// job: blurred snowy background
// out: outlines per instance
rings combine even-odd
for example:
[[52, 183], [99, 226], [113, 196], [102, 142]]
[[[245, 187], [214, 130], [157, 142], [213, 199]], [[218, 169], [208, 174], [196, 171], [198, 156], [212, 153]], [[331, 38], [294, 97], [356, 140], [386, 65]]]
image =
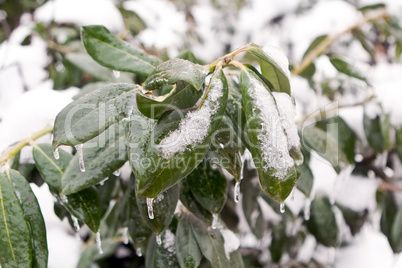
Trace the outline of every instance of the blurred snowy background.
[[[64, 0], [44, 1], [37, 0], [35, 9], [22, 11], [15, 28], [11, 32], [2, 22], [5, 41], [0, 44], [0, 151], [4, 151], [8, 146], [52, 124], [56, 115], [80, 90], [66, 80], [53, 75], [55, 71], [61, 73], [66, 69], [61, 60], [49, 67], [53, 51], [66, 49], [61, 45], [78, 33], [65, 30], [65, 24], [78, 26], [101, 24], [120, 36], [127, 36], [127, 23], [144, 23], [136, 36], [132, 33], [131, 43], [159, 53], [163, 57], [175, 57], [184, 49], [191, 49], [197, 58], [209, 63], [223, 54], [251, 42], [261, 45], [273, 45], [281, 48], [293, 64], [300, 63], [304, 53], [312, 41], [319, 35], [339, 33], [361, 20], [363, 15], [355, 8], [378, 3], [378, 0], [323, 1], [315, 0], [242, 0], [211, 0], [188, 1], [148, 0], [116, 1], [110, 0]], [[368, 210], [369, 220], [353, 239], [344, 222], [338, 223], [343, 226], [345, 240], [349, 240], [350, 244], [334, 252], [317, 244], [314, 237], [307, 237], [298, 255], [299, 261], [309, 261], [312, 257], [322, 263], [341, 268], [357, 267], [368, 268], [393, 268], [402, 267], [402, 255], [393, 253], [386, 238], [380, 231], [379, 225], [380, 213], [377, 208], [376, 191], [382, 181], [378, 179], [368, 179], [354, 175], [343, 183], [335, 183], [338, 174], [320, 156], [316, 155], [311, 159], [310, 166], [315, 177], [313, 192], [334, 195], [337, 202], [358, 210]], [[297, 101], [298, 120], [335, 101], [340, 105], [361, 101], [374, 94], [385, 110], [391, 114], [391, 123], [395, 126], [402, 125], [402, 61], [392, 62], [389, 55], [396, 47], [383, 47], [379, 44], [375, 55], [368, 54], [359, 42], [351, 39], [349, 34], [341, 38], [332, 49], [346, 58], [368, 78], [372, 87], [368, 88], [363, 82], [353, 84], [354, 94], [335, 95], [332, 99], [314, 92], [306, 79], [296, 76], [291, 79], [292, 91]], [[81, 241], [75, 237], [66, 221], [62, 222], [53, 212], [53, 199], [45, 185], [39, 187], [32, 185], [39, 200], [46, 222], [50, 252], [49, 267], [75, 267], [83, 246]], [[367, 142], [363, 130], [363, 106], [339, 109], [339, 114], [355, 131], [363, 143]], [[334, 78], [338, 73], [325, 56], [316, 60], [315, 80]], [[386, 5], [388, 13], [402, 20], [402, 0], [387, 0], [382, 2]], [[303, 195], [296, 191], [294, 200], [289, 200], [285, 203], [296, 214], [303, 209], [305, 200]], [[60, 31], [53, 30], [51, 42], [41, 36], [41, 28], [51, 24], [60, 25]], [[118, 8], [118, 3], [127, 11], [134, 11], [142, 20], [127, 22]], [[4, 22], [8, 14], [2, 7], [8, 1], [2, 0], [0, 4], [0, 20]], [[31, 162], [29, 148], [25, 148], [22, 155], [24, 162]], [[51, 136], [47, 135], [41, 140], [50, 142]], [[43, 29], [43, 35], [49, 34]]]

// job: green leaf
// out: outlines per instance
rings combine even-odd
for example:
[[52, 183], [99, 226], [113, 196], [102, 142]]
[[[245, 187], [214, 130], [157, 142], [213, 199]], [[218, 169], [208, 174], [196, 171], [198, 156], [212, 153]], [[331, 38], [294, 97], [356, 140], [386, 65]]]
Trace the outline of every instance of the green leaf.
[[98, 183], [105, 179], [124, 164], [127, 160], [126, 140], [125, 137], [126, 133], [123, 121], [112, 126], [100, 135], [84, 144], [83, 149], [83, 158], [85, 166], [85, 172], [81, 172], [79, 165], [79, 157], [78, 152], [71, 160], [63, 175], [61, 183], [62, 189], [62, 194], [66, 195], [74, 193], [82, 190]]
[[191, 229], [196, 239], [198, 246], [202, 253], [210, 262], [212, 267], [230, 267], [229, 261], [226, 257], [224, 247], [224, 240], [219, 230], [213, 229], [209, 230], [205, 224], [196, 218], [190, 215], [189, 219], [190, 221]]
[[178, 268], [179, 264], [175, 253], [176, 249], [175, 248], [175, 236], [173, 232], [168, 228], [161, 236], [162, 245], [158, 245], [155, 240], [155, 236], [152, 236], [148, 245], [146, 254], [146, 258], [145, 267], [150, 268], [172, 268], [170, 267]]
[[300, 165], [300, 171], [301, 175], [296, 184], [297, 188], [298, 189], [308, 197], [310, 196], [312, 188], [314, 181], [314, 177], [310, 168], [308, 164], [306, 163], [302, 163], [304, 164]]
[[190, 217], [187, 213], [183, 213], [180, 219], [176, 233], [176, 252], [180, 267], [185, 268], [195, 268], [199, 267], [202, 256], [201, 252], [199, 248], [196, 240], [191, 228], [191, 224]]
[[402, 127], [398, 128], [396, 128], [395, 131], [396, 149], [400, 159], [402, 159]]
[[142, 50], [135, 48], [113, 36], [108, 29], [103, 26], [97, 25], [85, 26], [82, 29], [82, 37], [84, 45], [89, 55], [100, 64], [109, 68], [120, 71], [126, 71], [147, 76], [150, 74], [161, 61], [155, 57], [147, 54]]
[[127, 10], [120, 6], [118, 8], [123, 17], [124, 22], [126, 29], [128, 29], [133, 35], [134, 36], [136, 35], [147, 27], [146, 24], [136, 12], [129, 10]]
[[363, 118], [363, 124], [366, 138], [369, 144], [374, 151], [378, 153], [382, 153], [384, 151], [389, 149], [390, 145], [390, 128], [391, 128], [388, 115], [381, 114], [377, 114], [374, 118], [371, 116], [367, 115], [366, 107]]
[[184, 81], [188, 83], [197, 90], [201, 90], [206, 75], [206, 71], [203, 66], [195, 64], [189, 61], [180, 59], [171, 59], [159, 65], [152, 74], [148, 77], [144, 83], [144, 89], [149, 90], [155, 90], [164, 85], [168, 84], [172, 85], [177, 83], [179, 81]]
[[14, 187], [6, 174], [2, 173], [0, 175], [0, 256], [0, 265], [5, 268], [12, 267], [31, 267], [32, 259], [31, 237], [28, 224], [25, 220], [24, 216], [24, 212], [20, 205], [20, 202], [16, 194]]
[[[326, 35], [323, 35], [316, 37], [313, 41], [309, 46], [305, 52], [303, 56], [303, 61], [309, 53], [317, 47], [325, 40], [326, 40], [328, 36]], [[311, 78], [314, 74], [316, 69], [314, 63], [312, 63], [306, 67], [300, 75], [306, 78]], [[317, 57], [319, 56], [318, 54]]]
[[93, 263], [100, 260], [105, 259], [112, 256], [116, 251], [120, 243], [112, 239], [105, 239], [103, 240], [102, 241], [102, 246], [103, 254], [99, 254], [97, 249], [97, 245], [96, 244], [92, 244], [86, 247], [81, 254], [79, 261], [77, 265], [77, 268], [90, 268], [94, 266]]
[[398, 253], [402, 252], [402, 227], [401, 229], [402, 223], [402, 205], [399, 205], [399, 207], [396, 215], [395, 216], [394, 222], [391, 231], [391, 237], [390, 235], [391, 241], [391, 246], [394, 252], [394, 253]]
[[381, 230], [387, 238], [391, 247], [395, 253], [401, 252], [402, 250], [401, 236], [402, 236], [400, 229], [402, 222], [402, 206], [397, 204], [393, 193], [388, 191], [384, 196], [382, 207], [382, 213], [380, 223]]
[[192, 107], [202, 95], [202, 91], [193, 87], [189, 83], [182, 81], [178, 81], [175, 88], [167, 94], [162, 96], [156, 96], [144, 94], [138, 92], [136, 96], [137, 106], [139, 111], [146, 116], [153, 119], [159, 119], [163, 113], [169, 110], [180, 109], [184, 109]]
[[82, 87], [78, 94], [76, 94], [73, 98], [73, 100], [76, 100], [86, 95], [87, 94], [92, 92], [98, 89], [106, 86], [110, 84], [107, 82], [94, 82], [92, 83], [86, 84], [86, 85]]
[[[248, 124], [247, 128], [249, 140], [249, 148], [258, 171], [261, 186], [268, 195], [276, 201], [280, 203], [284, 201], [291, 192], [299, 175], [293, 160], [289, 155], [288, 148], [284, 148], [283, 143], [287, 143], [287, 137], [281, 124], [277, 124], [280, 120], [275, 100], [268, 88], [266, 88], [261, 80], [252, 72], [244, 68], [241, 72], [241, 81], [244, 109]], [[266, 107], [270, 105], [275, 105], [275, 107], [268, 107], [265, 111], [261, 111], [262, 108], [257, 106], [262, 97], [265, 101], [269, 101], [272, 103], [265, 103]], [[272, 116], [277, 116], [277, 121], [273, 120]]]
[[149, 216], [149, 209], [150, 209], [147, 205], [147, 198], [137, 196], [137, 199], [136, 199], [139, 210], [143, 220], [149, 226], [151, 230], [157, 234], [161, 234], [170, 224], [173, 218], [174, 214], [179, 198], [179, 193], [180, 189], [178, 184], [175, 185], [164, 192], [160, 194], [152, 200], [153, 220]]
[[196, 58], [192, 51], [188, 50], [183, 50], [185, 51], [181, 51], [176, 57], [177, 58], [187, 60], [193, 63], [195, 63], [200, 64], [200, 60]]
[[338, 142], [334, 137], [321, 129], [311, 125], [307, 126], [303, 129], [303, 141], [305, 145], [314, 150], [321, 156], [330, 162], [330, 163], [339, 174], [340, 170], [341, 172], [340, 163], [350, 164], [349, 163], [347, 155], [343, 151], [339, 149]]
[[338, 71], [346, 75], [363, 81], [367, 83], [368, 86], [369, 84], [369, 82], [368, 82], [366, 77], [365, 77], [358, 71], [353, 68], [353, 66], [344, 60], [338, 57], [330, 57], [330, 61], [331, 63], [337, 70]]
[[[138, 184], [137, 195], [152, 198], [175, 184], [186, 176], [201, 162], [208, 150], [211, 139], [211, 135], [215, 132], [219, 125], [226, 106], [228, 91], [226, 79], [222, 71], [219, 71], [218, 75], [213, 79], [211, 88], [207, 94], [206, 99], [200, 108], [194, 111], [187, 111], [185, 112], [178, 110], [166, 114], [160, 119], [150, 135], [150, 141], [146, 146], [144, 151], [135, 154], [130, 147], [130, 161], [139, 183]], [[142, 163], [136, 163], [140, 158]]]
[[207, 210], [196, 200], [187, 183], [186, 180], [182, 180], [180, 184], [180, 200], [186, 208], [198, 218], [204, 222], [209, 226], [212, 224], [212, 214]]
[[57, 116], [55, 122], [53, 136], [53, 149], [55, 149], [60, 145], [66, 145], [75, 146], [86, 142], [97, 136], [104, 131], [110, 126], [120, 121], [124, 118], [137, 113], [135, 98], [135, 94], [138, 88], [137, 85], [119, 83], [109, 85], [95, 90], [79, 99], [72, 102], [63, 109]]
[[282, 222], [279, 222], [281, 223], [271, 225], [272, 233], [272, 238], [270, 247], [269, 247], [272, 259], [274, 263], [279, 263], [285, 249], [285, 244], [287, 239], [286, 234], [286, 224]]
[[242, 143], [235, 130], [230, 120], [227, 116], [223, 116], [219, 129], [215, 133], [212, 140], [211, 144], [211, 148], [206, 157], [211, 164], [215, 164], [220, 166], [225, 169], [234, 177], [236, 181], [239, 181], [241, 177], [241, 172], [242, 164], [240, 150]]
[[308, 229], [315, 237], [318, 242], [328, 247], [333, 247], [337, 246], [338, 228], [335, 217], [334, 213], [333, 213], [329, 199], [326, 197], [322, 197], [318, 196], [312, 201], [311, 206], [311, 214], [310, 219], [306, 223]]
[[226, 202], [227, 196], [227, 183], [226, 178], [223, 173], [219, 169], [215, 169], [211, 166], [209, 162], [204, 159], [187, 177], [186, 179], [190, 189], [197, 201], [205, 208], [213, 214], [218, 214], [222, 209]]
[[349, 227], [352, 235], [356, 235], [361, 229], [365, 223], [368, 218], [369, 214], [367, 209], [366, 209], [362, 211], [355, 211], [347, 207], [343, 206], [339, 204], [336, 204], [339, 209], [340, 209], [342, 213], [346, 223]]
[[288, 62], [285, 56], [281, 54], [277, 48], [271, 47], [263, 47], [250, 43], [248, 49], [246, 50], [261, 59], [260, 63], [262, 74], [265, 77], [269, 80], [277, 91], [284, 92], [290, 95], [290, 84], [289, 79], [290, 75], [288, 67]]
[[32, 267], [47, 267], [48, 257], [48, 252], [46, 234], [46, 229], [44, 220], [40, 209], [39, 204], [27, 181], [21, 174], [14, 170], [10, 170], [10, 173], [6, 172], [6, 176], [8, 177], [9, 181], [12, 181], [13, 185], [21, 206], [23, 210], [25, 221], [28, 223], [31, 236], [32, 256]]

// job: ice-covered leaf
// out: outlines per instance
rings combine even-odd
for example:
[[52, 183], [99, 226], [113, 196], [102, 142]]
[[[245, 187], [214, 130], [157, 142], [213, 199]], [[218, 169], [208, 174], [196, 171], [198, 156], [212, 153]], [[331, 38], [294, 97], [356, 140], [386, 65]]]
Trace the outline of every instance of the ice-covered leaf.
[[260, 62], [262, 74], [265, 77], [271, 82], [273, 86], [277, 91], [284, 92], [290, 95], [290, 84], [289, 80], [290, 76], [288, 59], [279, 48], [269, 46], [265, 47], [262, 47], [255, 44], [250, 44], [247, 50], [248, 51], [261, 59]]
[[117, 84], [111, 84], [98, 89], [72, 102], [63, 109], [56, 117], [54, 128], [53, 149], [55, 149], [60, 145], [66, 145], [75, 146], [86, 142], [97, 136], [104, 131], [110, 126], [133, 114], [139, 113], [136, 107], [135, 96], [138, 86], [130, 84], [119, 83]]
[[120, 40], [110, 33], [108, 29], [100, 25], [94, 25], [92, 26], [84, 26], [82, 29], [82, 37], [84, 45], [89, 55], [100, 64], [114, 70], [131, 72], [147, 76], [150, 74], [161, 61], [161, 60], [151, 55], [140, 49], [131, 46], [127, 43]]
[[201, 90], [203, 85], [206, 72], [203, 66], [195, 64], [189, 61], [181, 59], [171, 59], [159, 65], [152, 74], [148, 77], [144, 83], [144, 89], [149, 90], [155, 90], [162, 86], [167, 84], [170, 85], [176, 84], [179, 81], [184, 81], [188, 83], [197, 90]]
[[36, 197], [32, 191], [27, 180], [18, 172], [14, 170], [10, 170], [5, 173], [8, 178], [13, 184], [15, 193], [16, 193], [23, 211], [25, 220], [28, 223], [31, 236], [32, 256], [32, 267], [47, 267], [48, 257], [48, 251], [46, 235], [46, 229], [44, 220]]
[[229, 259], [226, 257], [224, 245], [224, 240], [219, 230], [215, 229], [210, 229], [202, 222], [196, 218], [189, 216], [192, 231], [196, 239], [198, 245], [202, 253], [210, 262], [212, 267], [230, 267]]
[[202, 255], [194, 235], [192, 231], [191, 226], [190, 215], [187, 213], [183, 213], [180, 219], [176, 233], [176, 247], [177, 257], [181, 268], [194, 268], [199, 267], [200, 262], [202, 257]]
[[25, 219], [23, 210], [12, 183], [6, 174], [0, 172], [0, 210], [1, 214], [0, 221], [0, 265], [3, 267], [31, 267], [32, 263], [32, 255], [31, 236], [28, 224]]
[[138, 109], [141, 113], [150, 118], [155, 119], [159, 119], [163, 113], [170, 110], [191, 108], [197, 101], [202, 95], [202, 91], [195, 88], [190, 84], [186, 82], [182, 81], [178, 81], [175, 88], [166, 95], [161, 96], [157, 96], [149, 95], [138, 92], [136, 98]]
[[180, 267], [176, 254], [176, 245], [175, 241], [177, 236], [168, 228], [161, 236], [161, 242], [162, 242], [159, 246], [156, 241], [155, 236], [152, 236], [148, 244], [146, 255], [145, 267], [149, 268], [161, 268]]
[[247, 128], [249, 140], [249, 149], [252, 153], [253, 159], [258, 171], [261, 186], [268, 195], [279, 203], [283, 202], [291, 192], [299, 175], [296, 168], [295, 162], [289, 152], [291, 143], [286, 134], [283, 126], [281, 122], [281, 116], [272, 93], [255, 74], [247, 69], [241, 70], [241, 81], [244, 109], [247, 120]]
[[[190, 173], [202, 160], [207, 152], [211, 141], [211, 135], [215, 132], [219, 125], [226, 106], [228, 91], [226, 79], [222, 71], [219, 72], [211, 82], [211, 87], [206, 96], [205, 100], [198, 110], [183, 111], [177, 110], [167, 113], [160, 119], [150, 135], [150, 140], [139, 158], [130, 147], [130, 161], [138, 180], [138, 188], [137, 195], [152, 198], [175, 184]], [[136, 163], [136, 159], [146, 159], [140, 164]]]
[[204, 159], [186, 178], [188, 186], [196, 199], [203, 207], [213, 214], [218, 214], [222, 209], [226, 202], [227, 194], [227, 182], [226, 178], [220, 169], [213, 168], [209, 162]]
[[65, 170], [62, 179], [62, 194], [66, 195], [74, 193], [96, 184], [100, 182], [122, 166], [127, 160], [126, 137], [125, 139], [126, 131], [124, 125], [124, 121], [111, 126], [104, 132], [98, 136], [84, 144], [83, 149], [83, 160], [85, 164], [85, 172], [81, 172], [79, 165], [79, 152], [74, 156]]
[[314, 235], [318, 242], [328, 247], [334, 247], [338, 244], [337, 240], [338, 236], [338, 228], [335, 217], [334, 213], [333, 213], [329, 199], [326, 197], [318, 196], [311, 202], [311, 214], [310, 219], [306, 223], [308, 230]]
[[369, 84], [366, 77], [362, 75], [359, 71], [355, 70], [355, 68], [350, 64], [344, 60], [338, 57], [331, 57], [330, 60], [331, 64], [340, 72], [347, 75], [348, 76], [361, 80]]
[[174, 214], [179, 198], [179, 193], [180, 189], [178, 184], [175, 185], [152, 199], [137, 196], [137, 205], [143, 220], [149, 227], [153, 232], [159, 235], [168, 227], [171, 222], [173, 218]]

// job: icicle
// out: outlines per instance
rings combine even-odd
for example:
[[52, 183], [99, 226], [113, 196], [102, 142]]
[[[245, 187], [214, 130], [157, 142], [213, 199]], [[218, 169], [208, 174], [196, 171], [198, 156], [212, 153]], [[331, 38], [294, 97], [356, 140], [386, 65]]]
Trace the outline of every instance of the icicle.
[[142, 257], [142, 253], [141, 248], [137, 248], [136, 250], [136, 254], [138, 257]]
[[123, 242], [126, 246], [129, 242], [128, 235], [128, 227], [124, 227], [122, 230]]
[[241, 180], [237, 181], [234, 187], [234, 202], [237, 203], [239, 202], [240, 188]]
[[113, 74], [115, 78], [119, 78], [121, 73], [119, 72], [121, 71], [113, 70]]
[[76, 148], [79, 160], [79, 167], [81, 172], [85, 172], [85, 167], [83, 155], [83, 144], [78, 144], [80, 145], [76, 145], [75, 148]]
[[304, 220], [307, 221], [310, 219], [310, 215], [311, 201], [311, 197], [308, 197], [306, 200], [303, 212], [304, 216]]
[[56, 148], [53, 153], [54, 158], [57, 160], [58, 160], [60, 156], [59, 157], [59, 153], [58, 148]]
[[103, 254], [102, 246], [101, 243], [101, 239], [100, 232], [99, 230], [96, 234], [96, 242], [98, 254]]
[[120, 176], [121, 172], [121, 169], [119, 169], [113, 172], [114, 177], [115, 176]]
[[75, 231], [78, 232], [80, 231], [80, 226], [78, 220], [75, 216], [71, 215], [71, 219], [72, 219]]
[[155, 199], [151, 198], [146, 198], [147, 205], [148, 211], [148, 216], [150, 219], [154, 219], [153, 206], [153, 200]]
[[285, 205], [283, 201], [280, 205], [280, 213], [283, 213], [281, 214], [285, 213]]
[[215, 213], [213, 215], [212, 213], [213, 219], [211, 226], [212, 229], [217, 229], [218, 227], [219, 219], [219, 215]]
[[162, 244], [161, 235], [156, 235], [156, 242], [159, 246], [160, 245]]

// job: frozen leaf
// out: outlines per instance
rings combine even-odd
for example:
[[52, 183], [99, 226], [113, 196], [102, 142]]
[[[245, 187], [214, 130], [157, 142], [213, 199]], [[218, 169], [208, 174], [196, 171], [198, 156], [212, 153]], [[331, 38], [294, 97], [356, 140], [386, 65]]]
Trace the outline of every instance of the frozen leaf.
[[199, 248], [196, 240], [191, 228], [190, 215], [187, 213], [183, 213], [180, 219], [176, 233], [176, 245], [177, 257], [181, 267], [186, 268], [195, 268], [199, 266], [202, 256], [201, 252]]
[[92, 26], [84, 26], [82, 29], [82, 37], [84, 45], [87, 51], [92, 58], [102, 65], [114, 70], [125, 71], [131, 72], [147, 76], [150, 74], [161, 61], [161, 60], [148, 54], [141, 49], [135, 48], [113, 36], [108, 29], [100, 25], [94, 25]]
[[160, 246], [153, 235], [150, 240], [147, 248], [145, 266], [148, 268], [162, 268], [179, 267], [179, 263], [176, 254], [176, 242], [175, 244], [176, 237], [174, 233], [169, 229], [165, 230], [160, 236], [161, 242]]

